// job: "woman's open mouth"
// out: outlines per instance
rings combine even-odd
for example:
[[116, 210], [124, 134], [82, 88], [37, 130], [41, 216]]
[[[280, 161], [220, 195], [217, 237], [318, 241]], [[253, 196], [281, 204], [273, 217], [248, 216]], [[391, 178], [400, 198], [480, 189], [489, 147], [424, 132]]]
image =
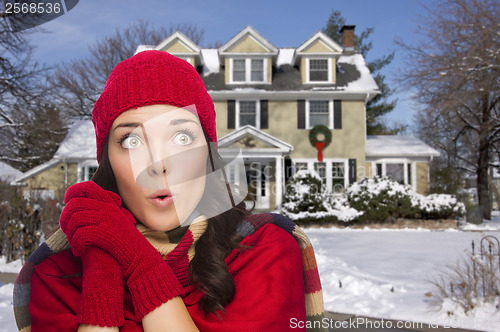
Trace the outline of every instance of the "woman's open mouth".
[[165, 208], [173, 204], [173, 197], [169, 190], [157, 190], [153, 195], [149, 196], [149, 200], [151, 201], [154, 206], [161, 208]]

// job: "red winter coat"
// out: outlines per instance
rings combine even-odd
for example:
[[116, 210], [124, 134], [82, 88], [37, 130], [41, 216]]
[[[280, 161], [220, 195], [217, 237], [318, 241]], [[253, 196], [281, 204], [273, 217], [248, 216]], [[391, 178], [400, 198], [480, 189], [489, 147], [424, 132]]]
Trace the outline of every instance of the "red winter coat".
[[[222, 320], [212, 313], [205, 315], [198, 305], [203, 293], [191, 285], [186, 287], [183, 300], [193, 320], [200, 331], [271, 331], [276, 332], [293, 330], [290, 323], [293, 317], [298, 321], [305, 321], [305, 293], [303, 277], [303, 265], [301, 251], [295, 239], [285, 230], [273, 224], [266, 224], [258, 229], [252, 234], [244, 238], [241, 244], [251, 246], [249, 250], [242, 251], [235, 260], [236, 249], [225, 259], [235, 283], [235, 294], [231, 303], [225, 307], [227, 313]], [[80, 259], [72, 255], [70, 249], [47, 258], [35, 267], [31, 283], [31, 293], [29, 307], [31, 318], [31, 328], [32, 332], [69, 331], [76, 331], [78, 327], [76, 316], [79, 309], [80, 296], [82, 284], [82, 265]], [[136, 320], [130, 294], [125, 288], [124, 304], [125, 314], [125, 323], [119, 331], [143, 331], [141, 322]]]

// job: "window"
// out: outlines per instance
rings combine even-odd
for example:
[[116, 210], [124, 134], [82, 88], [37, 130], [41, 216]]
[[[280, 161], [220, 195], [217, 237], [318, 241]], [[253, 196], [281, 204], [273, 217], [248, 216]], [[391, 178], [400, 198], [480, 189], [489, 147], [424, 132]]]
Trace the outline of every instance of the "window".
[[315, 171], [320, 177], [322, 179], [323, 185], [325, 185], [327, 180], [326, 165], [326, 163], [324, 162], [315, 162], [314, 165], [314, 169]]
[[263, 59], [252, 59], [251, 62], [251, 81], [256, 82], [263, 82], [264, 80], [264, 74], [263, 69], [264, 71]]
[[331, 129], [333, 128], [333, 101], [329, 100], [311, 100], [306, 102], [306, 128], [311, 129], [317, 125], [324, 125]]
[[308, 166], [306, 162], [296, 162], [295, 165], [296, 172], [300, 171], [301, 170], [307, 170], [308, 168]]
[[238, 82], [243, 82], [246, 80], [245, 67], [245, 60], [235, 60], [237, 59], [233, 60], [233, 81]]
[[266, 63], [265, 59], [252, 59], [248, 58], [246, 59], [232, 59], [232, 75], [231, 82], [236, 83], [242, 82], [251, 83], [266, 83]]
[[397, 182], [403, 184], [405, 183], [404, 170], [404, 164], [400, 163], [387, 163], [386, 166], [386, 176], [390, 177], [392, 180]]
[[309, 101], [309, 125], [311, 128], [317, 125], [324, 125], [329, 127], [329, 120], [330, 116], [329, 107], [329, 101]]
[[239, 104], [239, 126], [241, 127], [247, 125], [251, 125], [255, 127], [256, 127], [256, 123], [257, 111], [256, 102], [254, 101], [240, 101]]
[[332, 186], [333, 192], [342, 192], [343, 189], [345, 184], [345, 163], [339, 162], [332, 162], [332, 168], [331, 166], [332, 171], [331, 176], [332, 174]]
[[250, 125], [256, 127], [254, 128], [260, 129], [261, 109], [260, 111], [261, 105], [261, 101], [252, 100], [246, 101], [238, 100], [240, 101], [236, 101], [236, 128], [240, 128], [246, 125]]
[[328, 61], [327, 59], [310, 59], [309, 62], [309, 81], [312, 82], [329, 82], [329, 78]]
[[93, 165], [85, 165], [80, 168], [79, 182], [80, 181], [87, 181], [91, 180], [91, 179], [97, 170], [98, 167]]
[[412, 161], [398, 160], [391, 160], [387, 159], [389, 160], [376, 162], [374, 163], [373, 174], [375, 176], [381, 177], [386, 176], [392, 179], [392, 180], [401, 184], [408, 184], [413, 186], [417, 185], [414, 182], [414, 167]]
[[327, 159], [322, 162], [319, 162], [314, 159], [299, 159], [294, 161], [295, 167], [295, 172], [308, 169], [315, 172], [322, 180], [324, 187], [323, 189], [336, 194], [342, 193], [348, 182], [346, 171], [348, 166], [348, 159]]

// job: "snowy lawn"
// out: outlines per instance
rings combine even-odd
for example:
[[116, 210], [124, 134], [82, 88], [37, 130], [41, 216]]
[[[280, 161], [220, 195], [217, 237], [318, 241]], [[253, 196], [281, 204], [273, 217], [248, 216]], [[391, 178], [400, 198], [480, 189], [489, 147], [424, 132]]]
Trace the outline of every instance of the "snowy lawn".
[[[428, 280], [438, 276], [447, 264], [453, 264], [464, 255], [465, 250], [471, 251], [471, 241], [476, 241], [476, 251], [483, 235], [493, 235], [500, 239], [500, 215], [496, 214], [493, 222], [487, 224], [487, 230], [496, 229], [498, 231], [486, 231], [465, 232], [456, 230], [437, 231], [421, 230], [375, 230], [365, 229], [361, 230], [330, 228], [309, 228], [305, 230], [315, 249], [323, 290], [326, 310], [342, 313], [362, 315], [389, 319], [417, 321], [426, 324], [494, 331], [498, 331], [500, 324], [500, 310], [492, 306], [483, 306], [476, 309], [472, 315], [467, 316], [448, 304], [443, 308], [432, 309], [429, 305], [430, 299], [424, 294], [435, 291], [434, 287]], [[454, 316], [448, 316], [446, 311], [454, 311]], [[476, 230], [481, 227], [468, 225]]]
[[[493, 307], [480, 307], [474, 312], [475, 316], [465, 316], [455, 309], [455, 316], [448, 317], [445, 312], [453, 309], [448, 306], [440, 311], [432, 311], [428, 304], [429, 298], [424, 295], [428, 292], [435, 292], [434, 288], [427, 280], [436, 276], [448, 264], [453, 264], [463, 255], [465, 250], [470, 250], [472, 240], [476, 241], [476, 249], [482, 236], [488, 234], [500, 237], [500, 215], [496, 214], [492, 222], [478, 226], [468, 225], [464, 228], [476, 230], [465, 232], [454, 230], [438, 231], [418, 230], [375, 230], [365, 229], [359, 230], [331, 228], [309, 228], [305, 230], [315, 248], [323, 289], [326, 310], [342, 313], [362, 315], [389, 319], [418, 321], [427, 324], [435, 324], [492, 331], [498, 330], [500, 323], [500, 310]], [[17, 331], [12, 308], [12, 284], [0, 286], [0, 331]], [[0, 272], [18, 272], [21, 264], [16, 262], [7, 265], [4, 260], [0, 258]], [[488, 231], [481, 232], [481, 227]]]

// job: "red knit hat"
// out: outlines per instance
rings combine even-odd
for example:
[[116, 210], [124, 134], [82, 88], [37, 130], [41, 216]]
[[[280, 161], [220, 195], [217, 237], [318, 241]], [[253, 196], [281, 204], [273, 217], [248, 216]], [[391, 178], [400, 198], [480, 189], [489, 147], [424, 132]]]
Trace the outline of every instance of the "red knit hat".
[[113, 122], [119, 115], [128, 110], [154, 104], [167, 104], [179, 107], [195, 105], [196, 109], [191, 111], [198, 117], [205, 132], [216, 145], [217, 141], [214, 105], [199, 74], [191, 64], [164, 51], [143, 51], [119, 63], [112, 71], [105, 85], [103, 92], [95, 104], [92, 113], [92, 121], [96, 131], [97, 161], [101, 158], [104, 143]]

